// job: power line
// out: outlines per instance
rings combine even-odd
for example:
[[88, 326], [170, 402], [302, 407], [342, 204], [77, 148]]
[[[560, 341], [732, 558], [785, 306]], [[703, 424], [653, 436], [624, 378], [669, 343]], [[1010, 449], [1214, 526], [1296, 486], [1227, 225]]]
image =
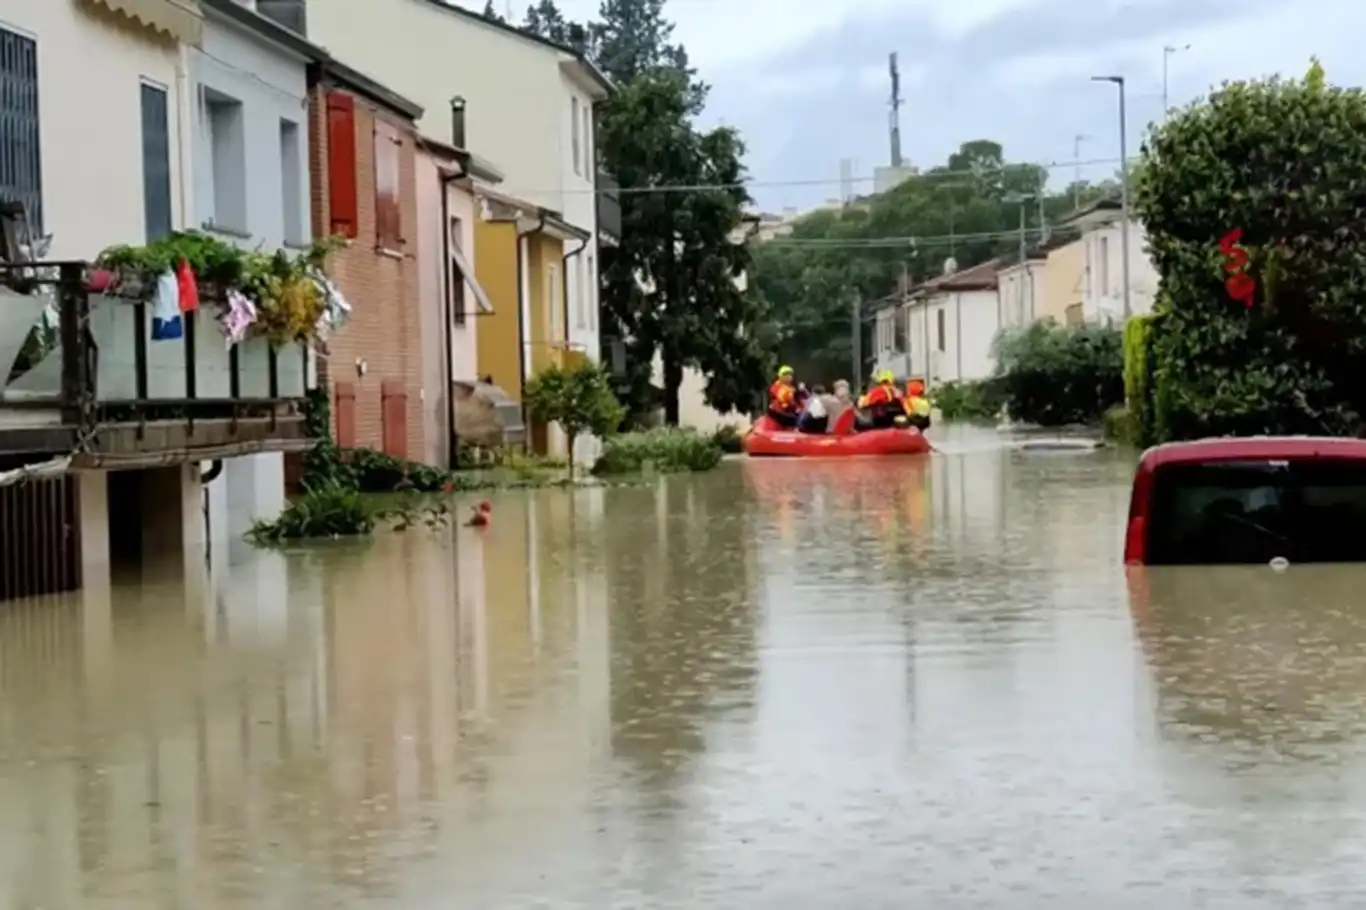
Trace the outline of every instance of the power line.
[[[783, 236], [757, 241], [757, 246], [779, 246], [813, 250], [868, 249], [917, 249], [927, 246], [949, 246], [959, 243], [1018, 239], [1022, 234], [1017, 228], [997, 231], [935, 235], [912, 235], [857, 238], [798, 238]], [[1034, 227], [1025, 230], [1025, 236], [1038, 238], [1078, 232], [1065, 228], [1060, 230], [1055, 228], [1045, 229]]]
[[[731, 183], [687, 184], [610, 188], [559, 189], [534, 191], [524, 189], [521, 194], [530, 196], [545, 195], [650, 194], [676, 192], [698, 192], [762, 188], [826, 186], [844, 183], [874, 183], [875, 176], [855, 177], [851, 176], [769, 181], [755, 180]], [[980, 179], [991, 174], [1004, 173], [1013, 168], [1035, 167], [1048, 171], [1064, 168], [1073, 168], [1100, 165], [1118, 165], [1122, 159], [1118, 157], [1078, 160], [1042, 162], [1011, 162], [988, 168], [962, 168], [954, 170], [938, 170], [908, 177], [904, 182], [948, 179], [966, 183], [968, 178]]]

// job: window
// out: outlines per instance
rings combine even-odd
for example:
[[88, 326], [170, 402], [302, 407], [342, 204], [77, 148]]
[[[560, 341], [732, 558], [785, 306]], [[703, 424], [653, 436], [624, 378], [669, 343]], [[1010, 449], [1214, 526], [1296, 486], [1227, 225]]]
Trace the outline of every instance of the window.
[[937, 329], [937, 349], [941, 352], [946, 351], [946, 317], [944, 308], [941, 308], [936, 311]]
[[1366, 538], [1352, 532], [1366, 520], [1366, 463], [1346, 460], [1253, 461], [1170, 465], [1155, 472], [1148, 528], [1149, 563], [1156, 564], [1264, 564], [1279, 556], [1296, 563], [1366, 561]]
[[583, 106], [583, 142], [584, 176], [592, 180], [594, 176], [595, 167], [594, 156], [595, 145], [593, 128], [592, 105], [586, 102]]
[[306, 242], [303, 211], [304, 201], [301, 134], [299, 124], [288, 120], [280, 119], [279, 128], [283, 238], [285, 243], [299, 246]]
[[1112, 291], [1110, 276], [1109, 238], [1102, 236], [1099, 240], [1099, 257], [1098, 269], [1099, 283], [1099, 296], [1108, 296]]
[[327, 149], [327, 167], [330, 232], [354, 240], [358, 235], [357, 153], [354, 97], [334, 90], [327, 97], [328, 120]]
[[245, 123], [241, 102], [206, 87], [203, 91], [203, 106], [208, 135], [211, 160], [212, 192], [212, 213], [209, 219], [210, 226], [244, 234], [248, 232], [245, 143]]
[[579, 103], [577, 98], [571, 98], [571, 121], [573, 168], [575, 174], [581, 174], [580, 122]]
[[0, 198], [23, 204], [30, 226], [40, 233], [43, 225], [37, 54], [36, 42], [27, 37], [0, 28]]
[[169, 235], [172, 231], [172, 218], [170, 152], [167, 91], [161, 87], [144, 83], [141, 87], [142, 171], [144, 202], [144, 228], [147, 241], [151, 242]]
[[384, 121], [376, 120], [374, 132], [375, 178], [375, 211], [377, 246], [381, 249], [399, 252], [405, 242], [402, 233], [400, 182], [400, 155], [403, 140], [396, 127]]
[[560, 274], [558, 268], [553, 265], [547, 265], [545, 273], [545, 303], [548, 314], [549, 340], [550, 344], [558, 344], [563, 338], [564, 329], [563, 324], [563, 294], [560, 282]]
[[449, 241], [450, 247], [448, 251], [449, 267], [449, 289], [452, 320], [456, 325], [464, 325], [466, 321], [466, 277], [460, 261], [459, 251], [461, 247], [462, 223], [458, 217], [451, 217], [449, 225]]

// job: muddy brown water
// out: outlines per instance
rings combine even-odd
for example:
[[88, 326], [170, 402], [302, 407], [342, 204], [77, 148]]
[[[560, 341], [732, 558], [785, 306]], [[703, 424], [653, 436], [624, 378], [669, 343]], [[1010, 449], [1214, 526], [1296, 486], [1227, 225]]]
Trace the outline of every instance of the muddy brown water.
[[1129, 572], [1118, 564], [1132, 455], [1011, 452], [993, 432], [934, 430], [943, 452], [926, 461], [728, 463], [712, 475], [663, 479], [656, 486], [497, 496], [492, 528], [417, 532], [275, 554], [233, 550], [208, 579], [166, 571], [77, 597], [0, 606], [0, 908], [483, 908], [1326, 907], [1366, 901], [1366, 570], [1346, 567]]

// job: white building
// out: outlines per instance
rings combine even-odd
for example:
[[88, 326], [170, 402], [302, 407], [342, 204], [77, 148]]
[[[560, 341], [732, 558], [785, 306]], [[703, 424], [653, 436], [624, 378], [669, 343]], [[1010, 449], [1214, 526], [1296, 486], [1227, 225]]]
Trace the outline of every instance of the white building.
[[[1063, 223], [1062, 227], [1074, 227], [1080, 230], [1084, 251], [1082, 313], [1084, 321], [1121, 323], [1124, 318], [1122, 217], [1118, 200], [1105, 199], [1086, 207]], [[1143, 315], [1151, 312], [1158, 287], [1159, 276], [1147, 252], [1147, 237], [1141, 225], [1131, 219], [1129, 228], [1130, 284], [1131, 315]]]
[[1001, 269], [998, 274], [998, 285], [1003, 328], [1016, 328], [1025, 326], [1042, 317], [1045, 288], [1045, 278], [1048, 261], [1046, 253], [1033, 253], [1022, 262], [1016, 262]]
[[996, 335], [1006, 323], [998, 290], [998, 262], [994, 260], [962, 271], [952, 271], [910, 289], [901, 302], [894, 300], [877, 312], [874, 335], [875, 369], [890, 369], [900, 377], [923, 377], [930, 383], [986, 379], [994, 373], [995, 365], [992, 348]]
[[[592, 106], [611, 92], [610, 82], [592, 63], [570, 50], [441, 0], [316, 0], [307, 5], [307, 25], [312, 39], [421, 105], [426, 113], [418, 124], [424, 134], [443, 141], [451, 140], [451, 101], [459, 96], [465, 104], [466, 141], [500, 166], [505, 178], [499, 190], [559, 213], [570, 224], [597, 238], [596, 163]], [[599, 261], [597, 244], [571, 240], [564, 242], [564, 286], [569, 324], [562, 327], [565, 344], [597, 360], [600, 356]], [[585, 438], [580, 456], [586, 461], [596, 456], [596, 441]]]

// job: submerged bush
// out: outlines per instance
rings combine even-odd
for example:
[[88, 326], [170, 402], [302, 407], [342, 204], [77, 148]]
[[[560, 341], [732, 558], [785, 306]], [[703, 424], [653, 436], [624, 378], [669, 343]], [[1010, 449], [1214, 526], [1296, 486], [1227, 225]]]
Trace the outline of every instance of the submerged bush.
[[[1361, 175], [1366, 172], [1366, 90], [1329, 86], [1317, 62], [1303, 78], [1228, 83], [1156, 127], [1143, 146], [1135, 203], [1161, 283], [1152, 348], [1154, 378], [1152, 426], [1159, 441], [1217, 435], [1357, 433], [1366, 409], [1366, 270], [1366, 232]], [[1227, 268], [1240, 269], [1251, 298], [1232, 300]]]
[[722, 459], [723, 451], [715, 436], [688, 429], [672, 428], [656, 428], [644, 431], [616, 435], [605, 440], [602, 456], [594, 467], [594, 473], [602, 475], [635, 473], [647, 470], [668, 473], [709, 470], [717, 466]]
[[945, 421], [981, 421], [996, 420], [1004, 401], [999, 382], [992, 380], [979, 381], [952, 381], [944, 383], [932, 390], [932, 400]]
[[1121, 330], [1100, 325], [1061, 326], [1045, 320], [1017, 330], [1003, 332], [995, 342], [998, 379], [1006, 406], [1012, 418], [1046, 427], [1080, 423], [1093, 424], [1099, 422], [1106, 409], [1124, 402], [1124, 362]]
[[274, 521], [257, 521], [247, 533], [248, 540], [261, 545], [270, 545], [295, 540], [369, 535], [376, 527], [376, 514], [371, 510], [362, 494], [355, 490], [338, 484], [333, 484], [312, 489], [287, 505], [283, 512]]
[[743, 436], [740, 427], [732, 424], [720, 426], [713, 434], [713, 438], [724, 454], [737, 454], [743, 451]]

